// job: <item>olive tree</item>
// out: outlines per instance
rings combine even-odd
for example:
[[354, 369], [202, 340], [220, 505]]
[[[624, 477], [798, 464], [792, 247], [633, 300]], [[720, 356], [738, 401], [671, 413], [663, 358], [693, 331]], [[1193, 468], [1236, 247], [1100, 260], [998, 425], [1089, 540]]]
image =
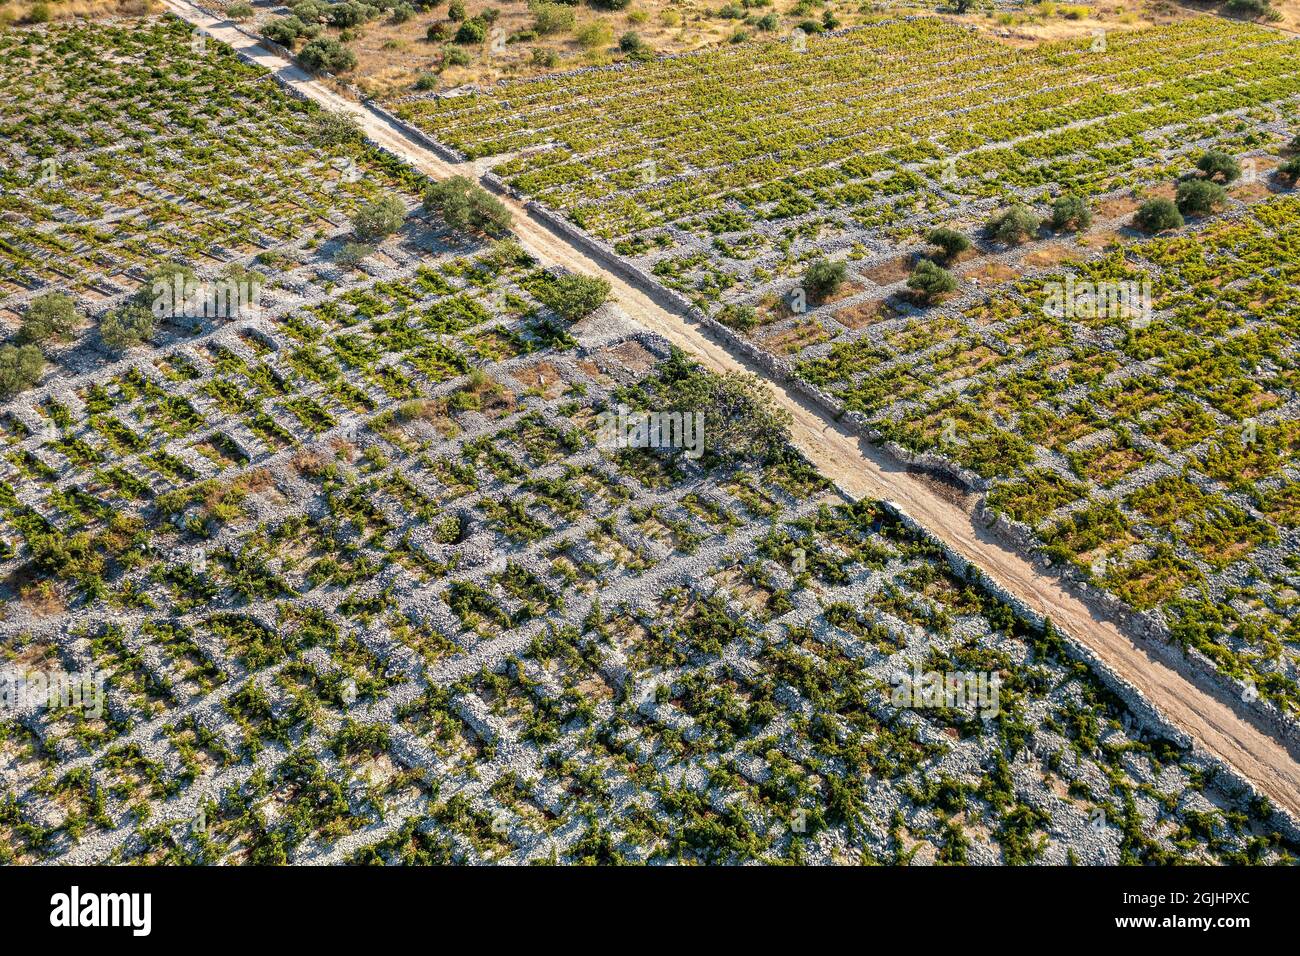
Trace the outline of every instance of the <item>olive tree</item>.
[[30, 343], [39, 343], [54, 339], [67, 339], [76, 327], [77, 316], [73, 300], [65, 294], [50, 292], [33, 299], [22, 319], [20, 335], [23, 341]]

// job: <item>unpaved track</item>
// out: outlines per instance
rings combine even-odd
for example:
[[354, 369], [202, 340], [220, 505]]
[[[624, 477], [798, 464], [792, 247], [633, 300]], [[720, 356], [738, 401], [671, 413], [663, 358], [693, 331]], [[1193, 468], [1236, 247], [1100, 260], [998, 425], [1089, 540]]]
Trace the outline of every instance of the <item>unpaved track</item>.
[[[1097, 619], [1083, 602], [981, 528], [951, 493], [946, 496], [935, 482], [910, 473], [901, 464], [832, 421], [805, 400], [771, 383], [779, 401], [793, 414], [792, 440], [820, 470], [852, 495], [892, 501], [977, 566], [992, 579], [1088, 647], [1119, 676], [1134, 686], [1172, 723], [1183, 729], [1206, 751], [1229, 764], [1278, 805], [1300, 818], [1300, 765], [1280, 742], [1237, 713], [1231, 706], [1158, 659], [1108, 621]], [[230, 21], [217, 20], [185, 0], [165, 0], [167, 8], [276, 73], [283, 83], [329, 108], [350, 113], [372, 139], [436, 179], [462, 174], [476, 179], [481, 170], [471, 163], [456, 165], [440, 158], [381, 115], [337, 93], [298, 66], [265, 49]], [[714, 370], [754, 370], [691, 320], [661, 307], [652, 298], [602, 267], [534, 218], [518, 203], [502, 197], [515, 214], [515, 231], [523, 245], [543, 262], [607, 278], [621, 307], [639, 323], [688, 351]]]

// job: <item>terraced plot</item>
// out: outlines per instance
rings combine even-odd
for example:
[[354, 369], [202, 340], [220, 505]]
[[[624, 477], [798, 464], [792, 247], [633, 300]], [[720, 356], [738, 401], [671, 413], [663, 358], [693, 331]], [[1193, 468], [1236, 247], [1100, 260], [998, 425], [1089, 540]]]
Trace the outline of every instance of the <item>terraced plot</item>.
[[741, 45], [705, 54], [496, 86], [483, 94], [453, 97], [415, 96], [396, 101], [398, 114], [471, 158], [501, 156], [495, 170], [509, 186], [555, 210], [709, 312], [731, 303], [757, 304], [785, 291], [813, 259], [832, 253], [868, 267], [934, 223], [982, 216], [996, 202], [1037, 200], [1064, 190], [1092, 196], [1167, 179], [1189, 166], [1188, 152], [1215, 143], [1233, 153], [1278, 142], [1300, 90], [1300, 46], [1281, 33], [1204, 18], [1092, 41], [1072, 41], [1019, 51], [942, 20], [895, 20], [829, 37]]
[[[0, 302], [0, 323], [15, 331], [28, 302], [45, 292], [64, 292], [74, 297], [83, 324], [130, 299], [158, 269], [183, 262], [200, 278], [212, 279], [237, 266], [276, 265], [281, 254], [339, 231], [359, 204], [415, 180], [409, 170], [360, 141], [332, 135], [315, 107], [283, 95], [265, 72], [240, 62], [225, 46], [197, 40], [183, 21], [171, 18], [0, 32]], [[81, 349], [61, 348], [56, 356], [72, 370], [85, 370], [102, 360], [96, 336], [88, 335]], [[199, 319], [167, 321], [155, 339], [162, 345], [213, 325]], [[267, 282], [259, 304], [272, 309], [292, 295]]]
[[[1203, 18], [1119, 36], [1015, 51], [934, 20], [888, 22], [796, 49], [776, 43], [669, 61], [636, 73], [623, 70], [501, 86], [479, 97], [404, 101], [403, 114], [473, 156], [517, 153], [496, 168], [505, 182], [571, 217], [648, 274], [721, 320], [721, 331], [762, 351], [765, 364], [906, 457], [986, 491], [1005, 532], [1090, 588], [1098, 604], [1209, 658], [1203, 662], [1293, 724], [1298, 712], [1296, 602], [1294, 309], [1297, 204], [1271, 170], [1294, 134], [1300, 46], [1280, 33]], [[1050, 236], [1017, 250], [980, 239], [946, 304], [921, 308], [903, 286], [931, 225], [946, 224], [973, 234], [992, 211], [1020, 201], [1039, 211], [1064, 191], [1090, 199], [1100, 224], [1086, 235]], [[1211, 147], [1241, 158], [1252, 175], [1232, 187], [1222, 216], [1126, 250], [1124, 223], [1143, 195], [1158, 195]], [[1152, 310], [1063, 315], [1050, 299], [1068, 289], [1151, 288]], [[814, 258], [844, 260], [848, 278], [829, 301], [793, 308], [787, 295]]]
[[[990, 297], [925, 318], [890, 321], [797, 366], [797, 373], [825, 390], [868, 427], [911, 452], [936, 454], [964, 469], [971, 484], [991, 484], [987, 505], [1016, 521], [1050, 558], [1071, 564], [1083, 578], [1151, 616], [1152, 626], [1211, 657], [1215, 666], [1295, 716], [1300, 699], [1297, 677], [1297, 484], [1300, 444], [1296, 359], [1300, 198], [1272, 198], [1180, 236], [1157, 239], [1005, 287]], [[1152, 283], [1148, 315], [1098, 308], [1052, 316], [1049, 298], [1066, 285], [1087, 292], [1124, 282]]]
[[[510, 242], [483, 245], [415, 216], [356, 271], [337, 268], [327, 254], [346, 226], [289, 244], [273, 270], [283, 292], [264, 313], [31, 392], [0, 410], [0, 674], [102, 686], [102, 709], [26, 696], [0, 716], [0, 862], [673, 862], [1293, 862], [1298, 849], [1268, 804], [1125, 704], [1053, 629], [1032, 627], [961, 562], [887, 506], [844, 499], [743, 402], [707, 404], [706, 453], [697, 460], [675, 449], [608, 447], [599, 416], [616, 408], [680, 409], [679, 398], [731, 388], [608, 308], [571, 325], [555, 313], [557, 279]], [[183, 35], [148, 21], [76, 40], [134, 49], [135, 36]], [[1255, 240], [1274, 239], [1280, 223], [1261, 219]]]
[[[36, 706], [4, 724], [3, 856], [12, 861], [395, 862], [541, 860], [1065, 861], [1286, 860], [1295, 855], [1260, 804], [1136, 718], [1048, 633], [1035, 631], [883, 507], [845, 502], [789, 450], [760, 465], [596, 446], [597, 411], [620, 403], [649, 408], [695, 371], [655, 339], [611, 321], [587, 321], [577, 350], [535, 335], [545, 310], [502, 321], [544, 278], [522, 263], [502, 269], [488, 253], [371, 280], [275, 324], [252, 324], [139, 363], [26, 411], [36, 434], [10, 445], [5, 494], [8, 586], [21, 591], [0, 631], [11, 664], [107, 675], [104, 713]], [[898, 678], [918, 672], [986, 674], [985, 695], [930, 708], [897, 699]], [[215, 395], [238, 393], [254, 407], [227, 411]], [[485, 360], [486, 342], [511, 343], [509, 359]], [[77, 464], [72, 449], [114, 464]], [[47, 415], [59, 437], [38, 437]]]

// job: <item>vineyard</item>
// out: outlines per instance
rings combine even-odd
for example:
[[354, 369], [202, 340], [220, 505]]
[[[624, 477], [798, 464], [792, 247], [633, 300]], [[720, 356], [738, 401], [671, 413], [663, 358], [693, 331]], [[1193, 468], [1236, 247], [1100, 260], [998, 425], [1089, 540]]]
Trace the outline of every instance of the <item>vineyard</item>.
[[[1103, 608], [1199, 655], [1252, 702], [1259, 697], [1293, 721], [1300, 712], [1297, 660], [1297, 452], [1300, 448], [1294, 341], [1298, 204], [1273, 169], [1294, 153], [1300, 46], [1278, 32], [1200, 17], [1149, 30], [1018, 51], [935, 20], [896, 21], [797, 44], [753, 45], [627, 69], [503, 85], [479, 96], [403, 99], [401, 114], [472, 157], [496, 156], [503, 183], [567, 217], [652, 279], [721, 321], [725, 333], [761, 350], [775, 374], [795, 377], [829, 407], [904, 457], [988, 492], [984, 507], [1006, 536], [1073, 580]], [[1201, 157], [1222, 153], [1248, 172], [1224, 193], [1214, 215], [1195, 216], [1181, 234], [1142, 240], [1130, 217], [1143, 201], [1175, 194]], [[1061, 313], [1054, 292], [1109, 288], [1146, 289], [1148, 308]], [[1075, 197], [1097, 222], [1090, 229], [1054, 229], [1036, 224], [1060, 197]], [[908, 273], [927, 256], [953, 269], [953, 281], [931, 302], [919, 296]], [[1022, 245], [979, 233], [992, 214], [1019, 207], [1031, 217]], [[925, 245], [935, 226], [971, 236], [947, 262]], [[811, 289], [816, 270], [829, 261], [843, 268], [829, 295]]]
[[[706, 373], [613, 316], [564, 331], [536, 300], [551, 280], [498, 246], [360, 282], [312, 307], [171, 349], [10, 411], [3, 494], [11, 599], [0, 637], [11, 664], [107, 675], [104, 712], [37, 707], [3, 724], [0, 852], [9, 862], [435, 862], [544, 861], [1066, 862], [1281, 861], [1296, 853], [1269, 825], [1269, 812], [1206, 762], [1158, 735], [1073, 660], [1058, 635], [1034, 629], [881, 505], [847, 502], [788, 448], [741, 469], [717, 452], [693, 461], [654, 450], [597, 448], [596, 414], [614, 403], [648, 404]], [[996, 697], [987, 708], [898, 706], [898, 675], [921, 671], [996, 674]]]
[[[411, 168], [176, 19], [0, 31], [0, 321], [22, 342], [36, 301], [54, 291], [72, 297], [80, 325], [49, 350], [55, 369], [0, 409], [0, 864], [848, 863], [925, 864], [1293, 863], [1300, 849], [1275, 809], [1082, 652], [890, 504], [850, 499], [788, 443], [784, 416], [755, 378], [712, 373], [611, 305], [574, 307], [572, 276], [535, 259], [518, 241], [451, 228], [450, 206], [418, 205], [427, 182]], [[1041, 208], [1064, 190], [1101, 204], [1172, 181], [1209, 149], [1265, 160], [1286, 152], [1300, 80], [1291, 43], [1268, 31], [1207, 20], [1029, 51], [999, 46], [942, 21], [903, 20], [789, 44], [757, 44], [504, 86], [491, 94], [401, 100], [395, 109], [467, 155], [505, 157], [495, 171], [707, 311], [896, 453], [963, 476], [996, 526], [1285, 711], [1297, 712], [1300, 396], [1294, 360], [1300, 201], [1275, 179], [1234, 184], [1218, 213], [1150, 239], [1125, 235], [1046, 257], [1043, 242], [969, 255], [984, 276], [923, 307], [904, 293], [896, 264], [934, 224], [966, 226], [1017, 200]], [[258, 307], [238, 316], [171, 318], [131, 349], [107, 344], [103, 317], [131, 307], [161, 273], [253, 279]], [[635, 408], [701, 415], [702, 448], [610, 439], [609, 418]], [[1144, 315], [1057, 309], [1060, 291], [1131, 283], [1150, 288]], [[781, 304], [810, 264], [830, 258], [849, 267], [838, 294], [795, 313]], [[397, 222], [361, 243], [362, 221], [388, 203]]]
[[[0, 34], [5, 63], [34, 94], [5, 102], [6, 146], [23, 165], [3, 195], [11, 303], [50, 285], [113, 303], [161, 263], [213, 270], [236, 261], [273, 281], [259, 315], [182, 330], [79, 374], [63, 374], [5, 404], [0, 420], [0, 671], [64, 680], [93, 675], [99, 706], [28, 699], [0, 714], [0, 861], [8, 863], [863, 862], [973, 863], [1289, 862], [1297, 855], [1266, 801], [1118, 697], [1052, 626], [1031, 625], [974, 571], [889, 506], [847, 499], [789, 446], [751, 380], [714, 375], [608, 306], [574, 322], [563, 307], [564, 274], [543, 268], [514, 241], [471, 238], [417, 212], [353, 269], [333, 261], [349, 209], [387, 189], [414, 191], [415, 174], [350, 142], [361, 177], [297, 176], [300, 164], [320, 157], [318, 118], [213, 46], [194, 59], [181, 25], [146, 22]], [[1280, 476], [1296, 440], [1287, 425], [1286, 275], [1258, 278], [1259, 257], [1294, 256], [1290, 200], [1142, 252], [1162, 269], [1159, 322], [1117, 346], [1109, 368], [1059, 326], [1014, 363], [990, 344], [1030, 336], [1025, 321], [970, 312], [923, 353], [932, 325], [904, 331], [935, 385], [990, 368], [982, 413], [1012, 415], [1014, 401], [1083, 400], [1131, 417], [1134, 454], [1177, 448], [1201, 491], [1175, 516], [1119, 479], [1127, 456], [1052, 450], [1074, 439], [1045, 430], [1027, 455], [1038, 477], [1081, 460], [1094, 483], [1075, 495], [1116, 493], [1135, 536], [1163, 534], [1225, 567], [1209, 584], [1222, 588], [1244, 549], [1270, 555], [1294, 502]], [[704, 454], [605, 442], [601, 424], [614, 408], [678, 408], [708, 395]], [[1143, 401], [1140, 388], [1079, 389], [1140, 355], [1152, 393], [1190, 374], [1198, 362], [1221, 377], [1196, 396], [1208, 429]], [[1011, 481], [996, 487], [1002, 509], [1037, 528], [1057, 527], [1072, 502]], [[867, 351], [808, 369], [864, 414], [897, 410], [866, 398]], [[971, 676], [971, 698], [924, 697], [927, 674]], [[59, 184], [32, 185], [33, 167], [66, 145]], [[1235, 452], [1227, 437], [1252, 414], [1261, 445]], [[1272, 370], [1251, 392], [1240, 364], [1248, 354]], [[929, 432], [901, 416], [897, 439], [922, 447]], [[1001, 308], [1029, 310], [1041, 289], [1027, 283]], [[1215, 485], [1245, 456], [1230, 492]]]
[[[240, 62], [225, 47], [205, 42], [180, 20], [162, 20], [0, 32], [0, 214], [0, 327], [16, 331], [24, 308], [40, 295], [63, 293], [75, 300], [80, 326], [46, 356], [71, 371], [87, 371], [103, 363], [105, 347], [90, 331], [91, 320], [132, 300], [158, 271], [182, 262], [199, 279], [253, 272], [263, 284], [259, 305], [274, 309], [293, 301], [299, 293], [277, 280], [278, 263], [339, 233], [359, 204], [414, 181], [409, 170], [358, 140], [334, 136], [315, 108], [281, 94], [264, 73]], [[164, 346], [211, 327], [198, 320], [162, 323], [151, 340]]]
[[[1001, 203], [1044, 201], [1062, 192], [1099, 196], [1165, 181], [1186, 169], [1193, 151], [1215, 147], [1238, 153], [1279, 143], [1300, 91], [1300, 45], [1275, 31], [1200, 18], [1152, 29], [1018, 50], [941, 20], [890, 21], [832, 36], [743, 44], [716, 52], [496, 86], [483, 94], [449, 97], [417, 94], [394, 101], [397, 114], [471, 158], [500, 157], [494, 170], [509, 187], [558, 212], [711, 314], [736, 304], [762, 307], [785, 292], [812, 260], [829, 255], [846, 258], [858, 289], [872, 282], [869, 270], [936, 224], [979, 220]], [[847, 330], [829, 314], [818, 319], [831, 336]]]

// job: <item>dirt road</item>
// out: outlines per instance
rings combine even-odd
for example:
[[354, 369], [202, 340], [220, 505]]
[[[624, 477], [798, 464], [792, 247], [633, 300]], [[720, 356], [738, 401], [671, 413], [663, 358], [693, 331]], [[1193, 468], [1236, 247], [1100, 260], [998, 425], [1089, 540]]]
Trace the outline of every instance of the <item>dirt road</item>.
[[[988, 534], [955, 499], [931, 481], [907, 472], [900, 463], [847, 431], [801, 398], [773, 384], [778, 399], [794, 415], [793, 441], [815, 465], [847, 491], [866, 498], [890, 500], [980, 568], [989, 577], [1088, 647], [1118, 675], [1140, 690], [1168, 720], [1189, 734], [1204, 750], [1236, 768], [1274, 802], [1300, 818], [1300, 765], [1281, 743], [1238, 714], [1232, 707], [1158, 659], [1111, 623], [1097, 619], [1085, 604], [1050, 577]], [[185, 0], [165, 0], [167, 8], [276, 73], [283, 83], [329, 108], [350, 113], [373, 140], [407, 159], [413, 166], [438, 179], [461, 173], [475, 179], [481, 171], [472, 164], [458, 165], [446, 162], [368, 107], [338, 94], [298, 66], [265, 49], [233, 23], [214, 19]], [[541, 261], [609, 279], [620, 306], [639, 323], [690, 352], [712, 369], [756, 371], [690, 320], [663, 308], [649, 296], [610, 273], [533, 217], [519, 204], [506, 199], [516, 217], [515, 230], [522, 244]]]

